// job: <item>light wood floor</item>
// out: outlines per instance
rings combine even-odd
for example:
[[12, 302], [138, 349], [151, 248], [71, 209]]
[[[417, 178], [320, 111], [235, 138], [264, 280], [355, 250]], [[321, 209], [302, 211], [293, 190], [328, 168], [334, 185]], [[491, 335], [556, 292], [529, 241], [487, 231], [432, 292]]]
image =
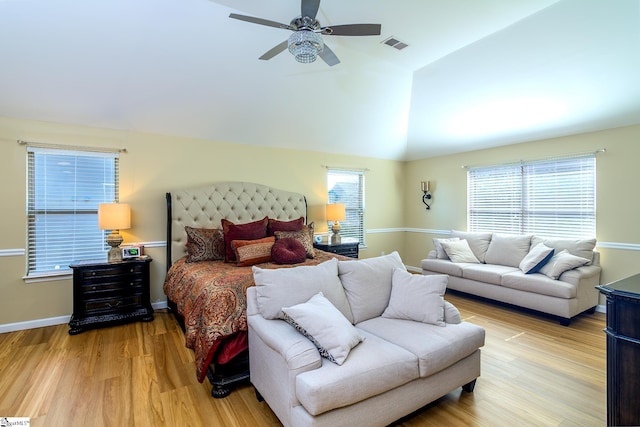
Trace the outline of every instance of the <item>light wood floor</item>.
[[[152, 323], [137, 323], [91, 331], [74, 336], [67, 335], [68, 326], [64, 325], [0, 334], [0, 417], [30, 417], [33, 426], [279, 426], [279, 422], [265, 403], [258, 403], [250, 385], [242, 386], [225, 399], [211, 399], [208, 381], [201, 385], [196, 379], [192, 352], [184, 347], [184, 336], [170, 314], [158, 311]], [[486, 343], [482, 350], [482, 373], [472, 394], [457, 390], [397, 423], [398, 426], [606, 426], [605, 319], [602, 313], [583, 316], [566, 328], [551, 320], [450, 294], [447, 298], [457, 306], [465, 319], [486, 328]]]

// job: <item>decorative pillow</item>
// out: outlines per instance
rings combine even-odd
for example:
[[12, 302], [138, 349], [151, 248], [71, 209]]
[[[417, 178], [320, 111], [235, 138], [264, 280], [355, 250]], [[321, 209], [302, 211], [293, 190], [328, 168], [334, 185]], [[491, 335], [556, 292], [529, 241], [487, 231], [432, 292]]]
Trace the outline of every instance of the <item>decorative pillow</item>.
[[448, 255], [446, 253], [443, 248], [441, 243], [444, 242], [458, 241], [461, 239], [457, 237], [454, 238], [433, 238], [433, 241], [434, 247], [436, 251], [436, 258], [439, 259], [449, 259]]
[[444, 295], [448, 280], [448, 275], [426, 275], [413, 274], [398, 268], [393, 270], [391, 295], [388, 306], [383, 313], [381, 317], [416, 321], [440, 326], [446, 326], [444, 319]]
[[563, 239], [555, 238], [545, 239], [537, 237], [533, 237], [532, 244], [541, 241], [546, 245], [555, 249], [555, 252], [558, 253], [565, 249], [569, 251], [570, 254], [580, 257], [588, 259], [590, 263], [593, 261], [593, 251], [596, 244], [596, 238], [588, 239]]
[[292, 238], [281, 238], [275, 242], [271, 250], [271, 260], [277, 264], [295, 264], [304, 262], [306, 258], [306, 250], [300, 241]]
[[319, 292], [306, 302], [301, 304], [282, 308], [284, 320], [289, 323], [304, 336], [311, 340], [318, 349], [321, 355], [330, 361], [339, 365], [343, 364], [352, 348], [365, 339], [360, 333], [336, 307]]
[[271, 261], [271, 251], [275, 241], [275, 237], [271, 236], [255, 240], [232, 240], [232, 247], [236, 256], [237, 266], [248, 266]]
[[185, 229], [187, 236], [187, 241], [186, 245], [187, 251], [187, 257], [186, 262], [190, 263], [192, 262], [205, 261], [224, 260], [225, 254], [225, 250], [223, 234], [220, 229], [215, 229], [193, 228], [185, 225]]
[[232, 240], [253, 240], [267, 237], [267, 227], [268, 219], [265, 215], [263, 219], [249, 223], [239, 224], [235, 224], [225, 219], [221, 220], [223, 230], [225, 246], [225, 262], [236, 262], [235, 254], [231, 245]]
[[298, 240], [304, 247], [308, 258], [315, 258], [315, 250], [313, 246], [313, 237], [314, 233], [312, 223], [306, 227], [299, 231], [276, 231], [275, 236], [277, 240], [284, 238], [292, 238]]
[[460, 241], [445, 242], [441, 242], [444, 249], [451, 261], [455, 263], [481, 263], [476, 257], [470, 247], [468, 242], [465, 240], [458, 240]]
[[282, 307], [287, 307], [305, 302], [318, 292], [322, 292], [327, 299], [351, 322], [352, 316], [348, 301], [338, 275], [338, 260], [334, 258], [314, 266], [297, 266], [289, 268], [263, 269], [256, 266], [252, 267], [257, 294], [258, 308], [262, 316], [266, 319], [282, 319]]
[[564, 272], [587, 264], [591, 261], [587, 259], [570, 254], [568, 250], [565, 249], [554, 255], [539, 271], [541, 273], [555, 280]]
[[518, 267], [523, 258], [528, 254], [531, 246], [531, 241], [532, 235], [514, 235], [493, 233], [490, 243], [485, 255], [485, 262], [489, 264], [501, 265], [514, 267]]
[[303, 229], [304, 225], [304, 216], [299, 218], [291, 221], [282, 221], [270, 218], [268, 219], [267, 230], [267, 236], [273, 236], [276, 231], [299, 231]]
[[523, 258], [519, 265], [520, 270], [527, 274], [532, 274], [538, 272], [551, 258], [554, 254], [554, 249], [547, 246], [543, 243], [539, 243], [531, 249], [529, 253]]
[[486, 253], [492, 238], [492, 232], [465, 232], [456, 230], [452, 230], [451, 237], [457, 237], [461, 240], [467, 240], [469, 246], [477, 259], [480, 263], [484, 263]]
[[347, 261], [339, 261], [338, 266], [339, 277], [346, 294], [355, 324], [381, 315], [389, 303], [393, 270], [397, 268], [406, 269], [398, 253], [395, 251], [387, 255], [359, 260]]

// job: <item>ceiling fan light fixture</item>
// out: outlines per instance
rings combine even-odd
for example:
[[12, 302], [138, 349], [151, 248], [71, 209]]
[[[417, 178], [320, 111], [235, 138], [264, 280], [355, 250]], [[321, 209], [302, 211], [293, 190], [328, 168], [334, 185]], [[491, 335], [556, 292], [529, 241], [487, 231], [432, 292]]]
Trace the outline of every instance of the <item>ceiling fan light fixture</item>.
[[298, 62], [303, 63], [310, 63], [315, 61], [324, 48], [324, 44], [321, 36], [313, 31], [309, 30], [299, 30], [292, 33], [288, 40], [288, 49]]

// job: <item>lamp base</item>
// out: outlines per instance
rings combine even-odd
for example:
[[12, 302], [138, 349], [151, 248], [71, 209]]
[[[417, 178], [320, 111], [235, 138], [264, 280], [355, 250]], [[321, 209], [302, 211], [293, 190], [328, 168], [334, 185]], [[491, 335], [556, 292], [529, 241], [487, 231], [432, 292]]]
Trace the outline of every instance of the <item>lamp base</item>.
[[122, 252], [120, 248], [120, 244], [124, 241], [122, 237], [115, 229], [112, 233], [107, 236], [106, 242], [111, 248], [108, 253], [108, 257], [107, 258], [108, 262], [117, 262], [122, 261]]
[[341, 244], [341, 237], [339, 233], [338, 232], [334, 232], [334, 235], [333, 233], [330, 240], [331, 244], [332, 245], [336, 245]]

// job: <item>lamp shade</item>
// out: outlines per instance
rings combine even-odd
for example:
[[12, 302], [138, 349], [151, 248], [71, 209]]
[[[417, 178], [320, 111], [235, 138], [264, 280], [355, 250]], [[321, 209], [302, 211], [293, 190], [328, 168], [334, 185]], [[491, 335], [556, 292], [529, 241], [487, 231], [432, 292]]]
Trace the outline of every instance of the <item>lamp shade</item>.
[[99, 204], [98, 209], [98, 228], [104, 230], [118, 230], [130, 228], [131, 224], [130, 206], [128, 204], [112, 203], [106, 203], [104, 204]]
[[326, 217], [328, 221], [340, 221], [345, 220], [346, 214], [345, 209], [345, 205], [341, 203], [336, 203], [334, 204], [330, 204], [326, 205]]

